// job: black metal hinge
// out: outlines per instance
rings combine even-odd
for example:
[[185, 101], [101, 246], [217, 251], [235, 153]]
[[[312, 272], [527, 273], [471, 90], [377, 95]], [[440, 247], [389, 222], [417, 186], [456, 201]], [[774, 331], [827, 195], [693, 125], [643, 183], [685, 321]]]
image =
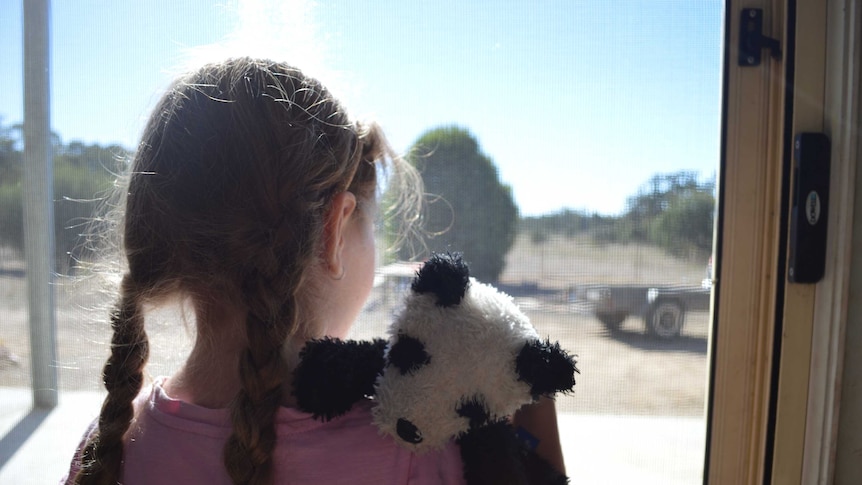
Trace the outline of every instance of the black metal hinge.
[[781, 53], [780, 42], [776, 39], [768, 37], [763, 35], [763, 10], [754, 8], [744, 8], [741, 13], [739, 44], [739, 52], [738, 65], [746, 67], [757, 66], [761, 64], [763, 49], [768, 49], [772, 58], [781, 59]]

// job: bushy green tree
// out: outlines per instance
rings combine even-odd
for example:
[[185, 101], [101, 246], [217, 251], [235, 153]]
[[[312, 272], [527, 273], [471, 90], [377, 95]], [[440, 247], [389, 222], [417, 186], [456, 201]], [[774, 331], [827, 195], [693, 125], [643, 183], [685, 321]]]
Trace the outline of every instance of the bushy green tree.
[[[421, 175], [428, 195], [424, 209], [421, 232], [424, 240], [420, 246], [430, 251], [460, 251], [470, 265], [472, 275], [481, 280], [496, 283], [504, 268], [505, 256], [512, 246], [517, 231], [518, 211], [509, 186], [501, 182], [498, 172], [492, 160], [481, 152], [476, 138], [464, 128], [451, 126], [432, 129], [421, 136], [411, 147], [409, 160], [417, 169]], [[416, 256], [402, 252], [401, 256]], [[428, 255], [424, 251], [420, 258]]]
[[21, 147], [22, 143], [20, 126], [11, 126], [3, 125], [0, 118], [0, 245], [9, 247], [20, 252], [23, 248], [22, 203], [21, 181], [23, 164]]
[[699, 256], [709, 253], [712, 246], [713, 220], [715, 201], [711, 193], [701, 190], [697, 190], [683, 195], [673, 200], [666, 210], [659, 214], [650, 229], [650, 240], [654, 243], [676, 256], [686, 256], [692, 254]]
[[2, 118], [0, 118], [0, 185], [4, 185], [20, 179], [21, 175], [22, 155], [20, 148], [21, 142], [21, 129], [20, 125], [6, 126], [2, 125]]
[[[55, 134], [52, 141], [54, 169], [54, 207], [55, 265], [58, 272], [66, 273], [73, 269], [75, 260], [84, 256], [83, 235], [90, 225], [103, 197], [111, 188], [116, 174], [123, 171], [123, 166], [129, 155], [125, 150], [118, 146], [103, 147], [98, 145], [86, 145], [76, 141], [65, 146]], [[0, 245], [10, 248], [21, 254], [25, 251], [23, 234], [22, 165], [23, 156], [17, 129], [0, 127], [0, 186]]]
[[713, 193], [715, 185], [713, 181], [700, 182], [695, 172], [682, 171], [668, 174], [655, 174], [632, 196], [628, 200], [626, 212], [605, 229], [594, 234], [602, 242], [635, 243], [643, 243], [655, 245], [676, 256], [703, 258], [711, 251], [715, 200]]

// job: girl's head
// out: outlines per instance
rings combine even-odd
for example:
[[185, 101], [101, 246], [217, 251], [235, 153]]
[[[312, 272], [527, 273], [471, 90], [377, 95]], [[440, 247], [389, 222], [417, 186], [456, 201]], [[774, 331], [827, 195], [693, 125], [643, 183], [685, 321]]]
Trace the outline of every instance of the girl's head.
[[306, 318], [298, 318], [312, 285], [308, 284], [327, 245], [326, 219], [336, 204], [355, 202], [355, 216], [373, 217], [376, 177], [375, 162], [384, 156], [385, 145], [377, 127], [355, 124], [322, 85], [293, 68], [267, 61], [240, 59], [206, 67], [176, 82], [162, 99], [148, 125], [133, 164], [125, 212], [124, 243], [131, 279], [154, 296], [179, 290], [200, 305], [210, 299], [229, 300], [265, 322], [293, 313], [288, 333], [315, 334]]
[[241, 314], [247, 345], [237, 364], [242, 387], [231, 408], [234, 431], [225, 448], [225, 465], [236, 483], [271, 483], [271, 453], [275, 443], [274, 414], [282, 400], [285, 365], [280, 353], [284, 342], [325, 334], [343, 335], [370, 291], [374, 260], [372, 228], [378, 163], [393, 159], [377, 126], [354, 123], [324, 87], [295, 68], [283, 64], [244, 58], [207, 66], [175, 82], [154, 109], [131, 167], [122, 230], [128, 269], [122, 281], [120, 299], [111, 321], [114, 329], [112, 352], [103, 372], [108, 393], [99, 422], [99, 432], [85, 449], [87, 463], [78, 480], [82, 483], [99, 483], [119, 476], [123, 438], [134, 413], [130, 403], [141, 387], [148, 342], [143, 328], [142, 303], [178, 296], [189, 298], [198, 312], [198, 336], [207, 334], [206, 308], [227, 305]]

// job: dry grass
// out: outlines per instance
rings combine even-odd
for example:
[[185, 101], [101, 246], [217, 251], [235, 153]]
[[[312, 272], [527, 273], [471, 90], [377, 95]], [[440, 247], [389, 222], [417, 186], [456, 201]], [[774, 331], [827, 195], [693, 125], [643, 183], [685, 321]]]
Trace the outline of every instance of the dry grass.
[[673, 258], [660, 249], [651, 246], [611, 244], [600, 245], [587, 236], [568, 238], [554, 236], [540, 244], [533, 244], [527, 234], [521, 234], [506, 258], [506, 267], [501, 279], [504, 283], [519, 283], [534, 282], [548, 288], [564, 289], [574, 285], [593, 283], [693, 284], [698, 286], [705, 275], [706, 261], [687, 261]]

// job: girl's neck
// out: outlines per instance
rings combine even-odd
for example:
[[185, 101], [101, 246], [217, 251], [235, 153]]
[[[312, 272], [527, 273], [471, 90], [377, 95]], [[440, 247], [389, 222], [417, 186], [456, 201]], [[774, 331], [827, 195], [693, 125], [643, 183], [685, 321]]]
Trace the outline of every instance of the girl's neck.
[[[198, 309], [197, 336], [194, 346], [182, 368], [169, 378], [164, 384], [166, 393], [173, 398], [204, 407], [217, 409], [228, 407], [242, 387], [239, 372], [239, 359], [248, 346], [245, 331], [245, 314], [229, 308], [210, 308], [205, 311]], [[285, 376], [283, 405], [292, 406], [294, 402], [291, 394], [289, 376]]]
[[166, 393], [173, 398], [204, 407], [217, 409], [229, 407], [231, 401], [240, 389], [240, 384], [237, 371], [238, 357], [225, 358], [224, 353], [220, 359], [213, 359], [211, 355], [206, 355], [194, 349], [183, 367], [168, 379], [164, 384]]

